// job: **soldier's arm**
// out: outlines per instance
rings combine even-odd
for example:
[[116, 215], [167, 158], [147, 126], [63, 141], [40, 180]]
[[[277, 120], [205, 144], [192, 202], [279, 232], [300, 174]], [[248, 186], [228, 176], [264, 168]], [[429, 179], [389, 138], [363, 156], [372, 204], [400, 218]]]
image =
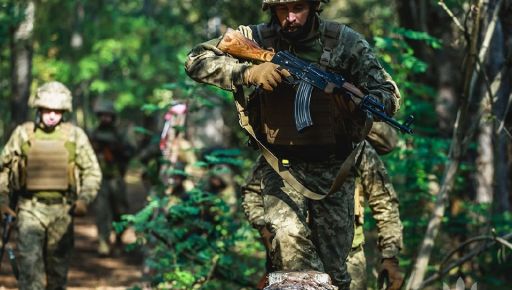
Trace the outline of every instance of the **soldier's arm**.
[[403, 245], [402, 238], [402, 224], [400, 220], [397, 195], [394, 189], [386, 169], [382, 161], [374, 149], [367, 143], [361, 164], [362, 180], [364, 194], [376, 222], [378, 233], [378, 246], [383, 258], [391, 258], [396, 256], [399, 252]]
[[[185, 70], [190, 77], [198, 82], [214, 85], [225, 90], [234, 91], [239, 87], [243, 85], [243, 72], [252, 64], [245, 62], [243, 62], [224, 53], [216, 47], [220, 40], [221, 39], [214, 39], [198, 45], [189, 52], [185, 65]], [[246, 28], [242, 26], [238, 29], [245, 34]]]
[[77, 133], [76, 148], [76, 163], [79, 173], [80, 191], [77, 198], [84, 201], [89, 205], [94, 199], [100, 186], [102, 176], [100, 168], [95, 154], [87, 136], [83, 130], [77, 127], [76, 126]]
[[14, 170], [12, 166], [16, 158], [22, 158], [22, 145], [27, 138], [23, 131], [22, 126], [18, 126], [13, 132], [10, 137], [8, 141], [3, 148], [0, 157], [0, 204], [9, 204], [9, 192], [11, 187], [10, 180], [11, 171]]
[[340, 42], [337, 48], [334, 52], [333, 60], [342, 71], [349, 72], [348, 80], [363, 89], [366, 89], [369, 94], [375, 97], [385, 105], [386, 112], [391, 115], [395, 114], [398, 110], [400, 106], [399, 100], [400, 98], [400, 93], [395, 83], [387, 72], [382, 67], [367, 41], [358, 33], [346, 26], [342, 31]]

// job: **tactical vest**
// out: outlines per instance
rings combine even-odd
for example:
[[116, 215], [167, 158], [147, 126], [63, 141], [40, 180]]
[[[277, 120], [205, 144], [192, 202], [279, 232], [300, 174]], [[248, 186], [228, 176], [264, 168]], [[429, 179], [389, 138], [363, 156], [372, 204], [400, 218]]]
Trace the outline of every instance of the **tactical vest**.
[[[316, 99], [311, 105], [311, 112], [314, 125], [298, 133], [293, 122], [293, 98], [295, 94], [294, 89], [284, 84], [279, 86], [278, 90], [288, 90], [283, 95], [279, 94], [273, 98], [266, 97], [259, 89], [246, 97], [242, 86], [237, 87], [234, 94], [240, 124], [249, 134], [269, 165], [292, 187], [307, 198], [314, 200], [321, 200], [339, 189], [356, 164], [360, 164], [366, 142], [356, 139], [348, 138], [351, 126], [350, 116], [342, 115], [339, 98], [329, 98], [321, 92], [314, 92], [311, 99]], [[350, 148], [344, 161], [327, 194], [321, 194], [311, 191], [292, 175], [286, 166], [282, 166], [284, 159], [277, 156], [261, 140], [265, 140], [270, 144], [297, 145], [336, 145], [332, 148], [338, 147], [336, 141], [339, 140]], [[350, 47], [354, 45], [357, 38], [352, 36], [355, 32], [338, 23], [321, 21], [320, 26], [321, 35], [320, 39], [323, 50], [318, 62], [324, 68], [334, 70], [334, 57], [331, 53], [343, 35], [347, 40], [341, 45]], [[261, 45], [267, 49], [273, 49], [278, 39], [276, 33], [264, 23], [259, 25], [238, 28], [244, 35], [257, 36]], [[352, 148], [353, 141], [360, 142], [356, 147]], [[266, 110], [275, 113], [263, 115]], [[333, 103], [338, 104], [338, 108], [334, 108]], [[342, 127], [335, 127], [335, 124]], [[342, 133], [340, 129], [345, 129]]]
[[36, 128], [34, 122], [29, 122], [22, 125], [27, 135], [27, 142], [22, 145], [22, 150], [25, 157], [25, 167], [23, 171], [21, 184], [24, 184], [24, 188], [30, 192], [54, 191], [61, 192], [74, 191], [76, 186], [75, 163], [76, 134], [72, 125], [68, 123], [64, 123], [60, 124], [56, 131], [49, 134], [44, 133]]
[[[295, 96], [295, 89], [288, 84], [282, 84], [271, 93], [265, 92], [259, 92], [259, 113], [258, 124], [252, 124], [259, 136], [269, 144], [280, 145], [335, 145], [338, 139], [348, 143], [361, 140], [354, 140], [350, 127], [351, 117], [346, 114], [338, 102], [333, 98], [316, 89], [312, 93], [310, 106], [313, 125], [301, 131], [297, 131], [293, 112]], [[332, 64], [332, 51], [337, 45], [342, 35], [355, 32], [336, 22], [321, 21], [319, 30], [322, 53], [318, 57], [318, 63], [321, 68], [334, 71]], [[255, 26], [256, 35], [265, 49], [276, 50], [278, 36], [274, 29], [265, 24]], [[344, 37], [352, 40], [356, 37]], [[354, 43], [347, 43], [348, 46]]]

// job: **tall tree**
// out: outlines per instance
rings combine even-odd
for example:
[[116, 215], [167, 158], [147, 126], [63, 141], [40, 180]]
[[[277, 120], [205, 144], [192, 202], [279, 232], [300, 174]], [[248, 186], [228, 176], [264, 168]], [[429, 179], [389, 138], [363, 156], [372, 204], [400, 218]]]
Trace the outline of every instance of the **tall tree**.
[[491, 12], [492, 17], [488, 26], [483, 29], [484, 33], [483, 41], [478, 48], [480, 30], [481, 16], [486, 15], [482, 0], [476, 0], [472, 8], [475, 13], [473, 19], [473, 24], [468, 55], [469, 58], [466, 64], [464, 84], [464, 92], [460, 99], [460, 107], [457, 115], [457, 119], [450, 149], [450, 157], [444, 175], [444, 180], [437, 199], [432, 217], [429, 222], [427, 230], [423, 241], [418, 252], [418, 256], [409, 280], [406, 287], [407, 290], [415, 290], [420, 289], [429, 263], [431, 253], [440, 228], [442, 218], [444, 217], [447, 198], [453, 187], [455, 181], [455, 177], [462, 158], [466, 150], [471, 137], [470, 129], [474, 123], [479, 121], [478, 117], [475, 121], [471, 113], [471, 107], [479, 107], [479, 100], [474, 94], [480, 90], [475, 89], [477, 86], [477, 81], [482, 72], [482, 64], [486, 63], [490, 41], [494, 32], [497, 15], [502, 2], [501, 0], [497, 4]]
[[13, 125], [18, 124], [26, 120], [28, 109], [27, 104], [30, 94], [30, 88], [32, 77], [32, 61], [33, 45], [32, 41], [35, 22], [35, 14], [36, 6], [35, 1], [21, 1], [16, 4], [18, 9], [23, 9], [24, 20], [11, 30], [11, 86], [12, 90], [11, 109], [11, 120]]

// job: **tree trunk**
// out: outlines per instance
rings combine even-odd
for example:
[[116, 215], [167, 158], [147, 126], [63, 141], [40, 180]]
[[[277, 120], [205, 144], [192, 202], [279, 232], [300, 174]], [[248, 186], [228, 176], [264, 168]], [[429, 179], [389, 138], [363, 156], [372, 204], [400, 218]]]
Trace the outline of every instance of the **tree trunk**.
[[[488, 204], [492, 203], [493, 195], [493, 187], [494, 165], [493, 163], [494, 159], [493, 148], [492, 144], [493, 128], [492, 123], [483, 120], [480, 124], [480, 128], [478, 138], [478, 155], [476, 161], [476, 179], [477, 183], [476, 194], [476, 203], [484, 203]], [[490, 108], [487, 108], [487, 114], [490, 114]]]
[[[76, 121], [77, 125], [87, 130], [87, 125], [88, 125], [86, 121], [89, 114], [88, 110], [89, 106], [88, 97], [88, 91], [87, 86], [90, 84], [82, 82], [76, 86], [73, 90], [73, 101], [75, 110], [75, 114], [73, 114], [73, 117]], [[85, 15], [84, 3], [80, 0], [77, 0], [75, 4], [73, 26], [70, 41], [70, 45], [72, 49], [74, 57], [78, 60], [80, 57], [80, 53], [83, 47], [84, 40], [83, 31], [83, 23]]]
[[35, 1], [28, 1], [18, 5], [23, 7], [25, 17], [19, 25], [11, 30], [11, 40], [10, 44], [11, 54], [11, 90], [12, 94], [11, 105], [11, 121], [12, 127], [9, 132], [13, 129], [15, 125], [23, 122], [27, 119], [28, 107], [28, 102], [30, 94], [30, 87], [32, 79], [32, 59], [33, 47], [32, 39], [34, 27], [35, 10], [36, 8]]
[[512, 17], [509, 16], [512, 14], [512, 1], [508, 0], [503, 6], [500, 16], [504, 51], [503, 50], [504, 67], [501, 78], [501, 87], [493, 106], [493, 112], [498, 122], [495, 122], [495, 136], [494, 143], [495, 155], [502, 157], [496, 159], [495, 170], [495, 195], [493, 209], [498, 213], [510, 211], [510, 176], [512, 173], [509, 163], [512, 161], [511, 156], [507, 154], [508, 148], [511, 144], [512, 135], [510, 132], [511, 126], [506, 124], [507, 115], [512, 115], [510, 111], [512, 100]]
[[470, 131], [472, 121], [478, 121], [478, 119], [472, 120], [469, 110], [477, 99], [474, 97], [476, 82], [481, 71], [477, 62], [485, 63], [491, 37], [493, 33], [497, 17], [502, 0], [499, 1], [497, 8], [483, 38], [484, 40], [478, 54], [477, 53], [477, 41], [479, 40], [480, 26], [480, 15], [486, 15], [479, 12], [482, 6], [483, 0], [478, 0], [474, 8], [476, 9], [471, 37], [471, 42], [464, 83], [464, 93], [461, 99], [450, 150], [450, 154], [443, 184], [437, 198], [433, 215], [428, 225], [425, 237], [418, 252], [419, 253], [409, 280], [405, 290], [415, 290], [420, 289], [423, 280], [429, 263], [430, 255], [444, 215], [447, 197], [453, 186], [456, 174], [461, 158], [464, 154], [471, 136]]

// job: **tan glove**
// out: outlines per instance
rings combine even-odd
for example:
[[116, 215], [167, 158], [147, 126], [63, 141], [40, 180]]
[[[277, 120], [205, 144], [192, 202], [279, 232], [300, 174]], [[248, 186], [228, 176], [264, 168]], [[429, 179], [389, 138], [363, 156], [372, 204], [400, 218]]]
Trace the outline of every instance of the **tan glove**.
[[78, 199], [74, 204], [72, 207], [72, 215], [78, 217], [82, 217], [86, 215], [87, 211], [87, 205], [85, 201]]
[[399, 262], [397, 258], [393, 257], [394, 258], [386, 258], [382, 259], [381, 265], [381, 269], [379, 275], [379, 281], [388, 280], [388, 285], [386, 290], [400, 290], [404, 282], [404, 278], [399, 266]]
[[0, 207], [0, 221], [3, 221], [4, 215], [9, 215], [13, 217], [16, 217], [16, 213], [7, 205], [5, 204], [1, 204]]
[[290, 73], [286, 70], [271, 62], [265, 62], [260, 64], [251, 66], [245, 70], [243, 77], [244, 84], [249, 85], [253, 85], [258, 86], [267, 91], [273, 91], [278, 85], [282, 81], [283, 77], [289, 77]]

